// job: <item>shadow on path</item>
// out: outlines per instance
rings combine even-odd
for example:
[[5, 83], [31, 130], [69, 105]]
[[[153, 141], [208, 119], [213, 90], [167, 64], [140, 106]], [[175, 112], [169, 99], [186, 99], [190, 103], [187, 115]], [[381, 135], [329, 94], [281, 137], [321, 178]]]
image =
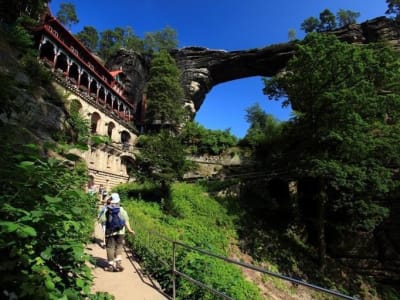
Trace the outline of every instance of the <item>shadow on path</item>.
[[123, 262], [124, 272], [108, 272], [103, 270], [106, 265], [107, 267], [106, 250], [101, 247], [103, 240], [103, 233], [100, 225], [96, 222], [94, 235], [92, 243], [87, 246], [87, 252], [92, 256], [92, 262], [91, 266], [94, 279], [94, 284], [92, 288], [92, 292], [107, 292], [115, 296], [115, 300], [157, 300], [172, 299], [163, 292], [159, 284], [154, 280], [145, 274], [145, 273], [135, 258], [132, 250], [124, 246]]

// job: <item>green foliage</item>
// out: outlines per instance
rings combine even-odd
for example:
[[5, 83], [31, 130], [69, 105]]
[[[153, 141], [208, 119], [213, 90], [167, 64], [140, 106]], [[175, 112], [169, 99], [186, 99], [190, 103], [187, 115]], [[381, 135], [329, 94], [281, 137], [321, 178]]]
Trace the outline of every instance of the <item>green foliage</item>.
[[297, 39], [296, 36], [296, 30], [292, 28], [290, 30], [289, 28], [288, 35], [288, 40], [291, 42], [296, 40]]
[[28, 75], [31, 80], [30, 81], [30, 85], [32, 89], [34, 89], [41, 86], [47, 86], [50, 84], [51, 80], [51, 75], [50, 71], [41, 65], [39, 63], [36, 57], [37, 56], [32, 55], [31, 56], [29, 52], [23, 56], [20, 60], [21, 66], [22, 66], [24, 70], [26, 75]]
[[330, 10], [326, 9], [322, 11], [319, 16], [320, 21], [320, 25], [319, 30], [322, 31], [327, 31], [336, 28], [336, 21], [335, 16]]
[[72, 2], [67, 2], [65, 3], [61, 3], [60, 6], [59, 10], [56, 15], [57, 19], [63, 24], [66, 26], [71, 27], [71, 25], [76, 24], [80, 21], [79, 20], [76, 13], [75, 6]]
[[[389, 214], [379, 201], [397, 189], [398, 184], [394, 177], [394, 168], [400, 164], [397, 153], [400, 149], [400, 145], [398, 140], [400, 115], [400, 94], [395, 83], [400, 79], [400, 61], [397, 53], [383, 45], [371, 45], [361, 47], [340, 42], [336, 37], [328, 35], [310, 34], [299, 47], [294, 58], [289, 62], [286, 76], [265, 80], [266, 86], [264, 92], [271, 98], [286, 96], [288, 102], [297, 113], [287, 128], [287, 146], [284, 151], [291, 157], [289, 169], [297, 170], [291, 174], [301, 180], [308, 181], [313, 188], [304, 199], [304, 203], [314, 202], [314, 210], [308, 209], [308, 214], [305, 218], [314, 220], [309, 225], [319, 236], [315, 239], [323, 242], [325, 223], [336, 230], [372, 230]], [[324, 244], [319, 244], [319, 248], [323, 253]], [[287, 165], [287, 159], [282, 163]]]
[[111, 138], [108, 136], [96, 135], [92, 135], [90, 138], [90, 142], [92, 145], [109, 144], [112, 142]]
[[97, 48], [99, 39], [99, 33], [98, 35], [97, 29], [92, 26], [84, 26], [82, 30], [74, 36], [81, 41], [86, 48], [93, 52], [95, 52]]
[[112, 30], [108, 29], [101, 32], [100, 37], [98, 48], [99, 54], [104, 60], [107, 60], [121, 48], [133, 50], [141, 52], [143, 51], [143, 43], [134, 33], [131, 27], [127, 26], [126, 28], [117, 27]]
[[359, 18], [360, 17], [360, 13], [351, 11], [349, 10], [340, 9], [336, 15], [336, 18], [338, 23], [338, 27], [341, 27], [356, 23], [358, 17]]
[[71, 168], [64, 162], [51, 158], [47, 159], [38, 155], [36, 147], [32, 145], [20, 148], [3, 145], [1, 149], [1, 175], [0, 183], [3, 187], [0, 204], [0, 212], [3, 217], [0, 223], [0, 250], [1, 254], [0, 265], [0, 286], [10, 294], [14, 293], [19, 299], [60, 299], [65, 296], [78, 298], [90, 296], [91, 276], [90, 269], [85, 263], [89, 258], [84, 251], [84, 245], [90, 238], [93, 228], [93, 217], [96, 213], [94, 204], [96, 200], [85, 194], [81, 187], [86, 183], [87, 174], [80, 168]]
[[336, 17], [330, 10], [326, 9], [319, 14], [319, 19], [314, 17], [310, 17], [303, 21], [301, 25], [301, 29], [306, 33], [317, 32], [321, 32], [333, 30], [339, 27], [347, 26], [347, 25], [356, 23], [357, 19], [360, 15], [360, 13], [349, 10], [340, 9], [336, 15]]
[[263, 143], [267, 143], [272, 141], [280, 135], [282, 130], [282, 124], [271, 115], [266, 114], [262, 109], [259, 104], [256, 104], [246, 109], [246, 120], [250, 125], [245, 137], [243, 139], [240, 144], [243, 145], [247, 145], [254, 149], [259, 145]]
[[163, 50], [161, 52], [155, 53], [151, 61], [150, 69], [149, 73], [150, 79], [147, 86], [147, 90], [148, 108], [146, 112], [146, 124], [148, 128], [168, 128], [172, 130], [177, 130], [184, 120], [186, 114], [183, 105], [183, 90], [180, 83], [180, 72], [173, 58], [169, 55], [167, 51]]
[[125, 199], [131, 198], [143, 200], [153, 202], [157, 202], [161, 203], [161, 201], [165, 195], [160, 187], [160, 185], [150, 181], [145, 181], [139, 184], [137, 182], [131, 183], [121, 184], [116, 187], [115, 191], [119, 193], [121, 198], [127, 198]]
[[[229, 243], [235, 236], [233, 230], [231, 218], [227, 216], [225, 209], [212, 198], [208, 196], [202, 187], [194, 185], [180, 183], [171, 185], [170, 197], [160, 204], [145, 202], [141, 200], [131, 201], [125, 206], [131, 215], [137, 235], [133, 241], [135, 250], [142, 260], [148, 271], [158, 270], [158, 273], [153, 275], [168, 292], [171, 288], [170, 268], [172, 261], [172, 243], [160, 240], [156, 235], [161, 235], [170, 239], [178, 240], [186, 244], [223, 255], [228, 255]], [[244, 279], [240, 269], [226, 263], [177, 246], [176, 266], [178, 270], [236, 299], [260, 299], [257, 288]], [[177, 277], [177, 299], [215, 299], [215, 296], [179, 277]]]
[[122, 48], [139, 52], [141, 53], [150, 54], [164, 50], [168, 51], [177, 47], [178, 43], [177, 38], [177, 34], [175, 30], [168, 26], [164, 29], [160, 31], [146, 33], [143, 39], [136, 35], [132, 27], [128, 26], [124, 28], [120, 27], [116, 27], [113, 29], [106, 29], [99, 34], [95, 28], [91, 26], [84, 26], [83, 28], [76, 36], [90, 51], [98, 53], [103, 60], [107, 60], [113, 56], [118, 50]]
[[18, 51], [23, 52], [27, 51], [29, 49], [33, 46], [33, 38], [31, 34], [21, 25], [23, 18], [19, 18], [16, 23], [15, 23], [7, 28], [8, 29], [3, 32], [6, 36], [6, 38], [11, 47]]
[[84, 144], [85, 145], [88, 141], [90, 134], [90, 121], [83, 116], [78, 112], [73, 112], [69, 115], [68, 122], [72, 129], [72, 133], [71, 131], [72, 137], [72, 143]]
[[176, 31], [172, 27], [166, 26], [163, 30], [155, 32], [149, 32], [145, 34], [143, 42], [145, 54], [146, 53], [160, 52], [162, 50], [170, 51], [171, 50], [177, 48], [178, 44], [177, 35]]
[[389, 15], [394, 15], [394, 17], [397, 21], [400, 17], [400, 1], [398, 0], [386, 0], [388, 7], [385, 13]]
[[186, 152], [179, 138], [172, 135], [169, 131], [163, 130], [159, 133], [151, 135], [143, 135], [139, 137], [137, 146], [141, 149], [136, 158], [137, 168], [134, 172], [137, 179], [144, 181], [148, 179], [158, 183], [167, 184], [179, 179], [182, 179], [184, 174], [192, 168], [192, 164], [186, 159]]
[[180, 135], [181, 139], [184, 144], [188, 149], [191, 154], [196, 155], [210, 154], [211, 155], [218, 155], [227, 149], [236, 145], [237, 142], [237, 138], [231, 134], [229, 129], [223, 131], [221, 130], [213, 130], [207, 129], [203, 126], [195, 122], [187, 122], [184, 127]]
[[314, 17], [310, 17], [308, 18], [302, 22], [301, 27], [302, 30], [307, 33], [315, 31], [319, 28], [320, 21], [316, 18]]

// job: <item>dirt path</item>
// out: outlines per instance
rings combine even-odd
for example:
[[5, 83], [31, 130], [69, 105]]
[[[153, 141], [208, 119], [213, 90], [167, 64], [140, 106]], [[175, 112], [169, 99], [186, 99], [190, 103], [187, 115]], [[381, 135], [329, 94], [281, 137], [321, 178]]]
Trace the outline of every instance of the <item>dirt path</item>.
[[157, 283], [150, 278], [144, 275], [140, 266], [134, 259], [130, 250], [126, 248], [123, 257], [122, 265], [125, 268], [123, 272], [107, 272], [102, 269], [107, 264], [106, 257], [106, 250], [100, 247], [99, 243], [102, 239], [103, 233], [100, 225], [97, 223], [95, 224], [94, 243], [87, 246], [88, 252], [96, 259], [96, 264], [93, 268], [92, 274], [94, 275], [94, 285], [92, 289], [93, 292], [101, 291], [110, 293], [114, 295], [116, 300], [159, 300], [170, 299], [161, 292]]

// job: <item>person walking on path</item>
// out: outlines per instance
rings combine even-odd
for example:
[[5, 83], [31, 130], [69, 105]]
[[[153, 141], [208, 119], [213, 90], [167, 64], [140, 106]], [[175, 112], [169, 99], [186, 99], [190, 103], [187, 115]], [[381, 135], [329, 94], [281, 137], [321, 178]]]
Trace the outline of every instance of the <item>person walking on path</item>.
[[108, 205], [105, 211], [100, 218], [100, 222], [104, 222], [106, 224], [105, 231], [105, 237], [108, 266], [105, 267], [104, 270], [112, 272], [120, 272], [124, 270], [122, 266], [122, 257], [125, 231], [127, 230], [130, 233], [135, 234], [135, 232], [131, 229], [129, 221], [129, 217], [126, 211], [120, 205], [120, 198], [118, 193], [112, 193], [110, 198], [110, 205]]
[[100, 208], [98, 215], [97, 220], [100, 224], [103, 230], [104, 235], [103, 236], [102, 242], [100, 244], [101, 247], [104, 248], [106, 244], [105, 239], [106, 223], [105, 221], [101, 221], [102, 217], [105, 213], [107, 209], [107, 208], [111, 203], [111, 197], [107, 199], [105, 204]]

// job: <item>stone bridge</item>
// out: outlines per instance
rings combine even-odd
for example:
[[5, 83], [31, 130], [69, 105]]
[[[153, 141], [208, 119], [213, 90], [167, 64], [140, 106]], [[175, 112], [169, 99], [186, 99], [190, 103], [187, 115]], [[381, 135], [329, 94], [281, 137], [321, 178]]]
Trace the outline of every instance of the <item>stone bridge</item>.
[[[193, 115], [199, 110], [208, 92], [216, 85], [233, 80], [253, 76], [264, 76], [268, 77], [276, 74], [284, 69], [288, 61], [294, 54], [296, 42], [278, 44], [247, 50], [234, 51], [214, 50], [202, 47], [190, 47], [172, 51], [171, 54], [175, 59], [182, 72], [182, 86], [185, 92], [185, 102], [193, 107]], [[400, 31], [397, 21], [383, 17], [379, 17], [360, 24], [353, 24], [329, 33], [338, 36], [341, 40], [353, 43], [365, 44], [370, 42], [385, 41], [400, 49]], [[126, 77], [124, 79], [125, 86], [129, 88], [127, 92], [128, 98], [133, 99], [137, 102], [141, 101], [144, 88], [148, 75], [148, 59], [137, 53], [126, 50], [120, 50], [107, 63], [108, 69], [114, 69], [122, 66]]]

